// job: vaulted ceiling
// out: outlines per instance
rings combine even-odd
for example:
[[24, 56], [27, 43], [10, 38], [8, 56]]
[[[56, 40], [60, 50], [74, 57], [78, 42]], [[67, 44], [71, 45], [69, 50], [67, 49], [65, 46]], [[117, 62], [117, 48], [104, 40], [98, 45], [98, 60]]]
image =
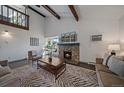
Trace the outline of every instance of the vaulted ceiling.
[[[52, 9], [62, 17], [71, 17], [72, 15], [67, 5], [49, 5]], [[35, 9], [48, 17], [54, 16], [52, 15], [51, 14], [51, 13], [41, 6], [39, 7], [32, 5], [30, 6]]]
[[[59, 19], [57, 20], [61, 20], [61, 18], [72, 18], [76, 21], [80, 20], [82, 18], [94, 19], [97, 18], [114, 18], [114, 19], [116, 18], [117, 19], [121, 17], [122, 16], [124, 16], [124, 6], [122, 5], [72, 5], [74, 6], [74, 10], [71, 6], [71, 9], [70, 6], [66, 5], [50, 5], [47, 7], [46, 7], [47, 5], [28, 5], [32, 11], [33, 8], [33, 12], [35, 9], [35, 12], [46, 18], [49, 17], [53, 17]], [[20, 9], [21, 7], [20, 5], [20, 7], [18, 6]], [[75, 12], [76, 10], [76, 14]], [[51, 9], [53, 10], [50, 10]]]
[[[79, 18], [91, 18], [89, 19], [93, 18], [91, 19], [96, 18], [117, 18], [117, 19], [124, 15], [124, 6], [122, 5], [74, 5], [74, 8], [77, 14], [77, 18], [79, 19], [76, 19], [75, 15], [76, 17], [75, 13], [72, 13], [72, 12], [68, 5], [49, 5], [49, 7], [55, 11], [61, 18], [63, 18], [67, 17], [72, 18], [77, 21], [81, 19]], [[30, 5], [30, 7], [31, 7], [39, 12], [43, 14], [47, 17], [48, 17], [55, 16], [53, 15], [47, 10], [41, 6], [39, 7], [35, 5]]]
[[48, 5], [50, 6], [46, 5], [30, 5], [29, 8], [32, 8], [38, 12], [46, 16], [46, 17], [50, 17], [53, 16], [57, 18], [58, 19], [60, 19], [64, 17], [74, 17], [76, 20], [77, 22], [79, 19], [79, 18], [76, 7], [78, 6], [70, 5], [71, 6], [65, 5]]

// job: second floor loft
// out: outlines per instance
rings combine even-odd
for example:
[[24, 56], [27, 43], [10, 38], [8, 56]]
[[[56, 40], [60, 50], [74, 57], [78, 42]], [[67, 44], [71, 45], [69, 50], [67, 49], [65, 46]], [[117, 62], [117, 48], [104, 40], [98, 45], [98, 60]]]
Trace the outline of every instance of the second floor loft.
[[19, 28], [27, 30], [29, 30], [29, 15], [27, 15], [27, 11], [26, 7], [22, 6], [21, 6], [20, 10], [21, 9], [20, 11], [19, 8], [17, 10], [16, 7], [14, 7], [6, 5], [0, 5], [0, 24], [2, 24], [10, 26]]

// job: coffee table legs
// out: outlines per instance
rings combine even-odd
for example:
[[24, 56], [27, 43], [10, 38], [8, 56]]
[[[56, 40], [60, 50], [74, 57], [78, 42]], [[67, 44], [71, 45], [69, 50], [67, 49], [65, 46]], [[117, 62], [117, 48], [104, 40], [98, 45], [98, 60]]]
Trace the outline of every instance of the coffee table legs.
[[66, 70], [66, 64], [64, 64], [58, 68], [56, 68], [56, 70], [52, 68], [48, 68], [50, 67], [45, 65], [40, 64], [37, 60], [37, 69], [41, 68], [47, 70], [47, 71], [52, 73], [55, 77], [55, 82]]

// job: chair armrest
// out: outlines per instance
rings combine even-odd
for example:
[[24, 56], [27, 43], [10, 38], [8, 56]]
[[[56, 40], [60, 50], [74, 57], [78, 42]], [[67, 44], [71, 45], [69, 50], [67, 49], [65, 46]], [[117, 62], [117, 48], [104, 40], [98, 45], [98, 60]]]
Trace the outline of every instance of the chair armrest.
[[102, 64], [103, 62], [103, 58], [96, 58], [96, 64]]
[[0, 65], [3, 66], [7, 66], [8, 64], [8, 60], [2, 60], [1, 62], [0, 60]]

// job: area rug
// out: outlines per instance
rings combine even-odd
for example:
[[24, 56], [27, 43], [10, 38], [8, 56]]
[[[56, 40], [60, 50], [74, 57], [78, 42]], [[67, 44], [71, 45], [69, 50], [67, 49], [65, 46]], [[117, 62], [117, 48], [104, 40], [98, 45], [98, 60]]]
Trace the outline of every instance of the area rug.
[[5, 85], [7, 87], [93, 87], [98, 86], [97, 78], [96, 75], [95, 71], [80, 67], [68, 64], [66, 66], [66, 70], [55, 82], [55, 78], [54, 75], [47, 71], [41, 68], [39, 69], [35, 68], [37, 67], [33, 67], [29, 65], [28, 65], [18, 68], [14, 69], [11, 74], [15, 77], [15, 80], [14, 80], [10, 82]]

